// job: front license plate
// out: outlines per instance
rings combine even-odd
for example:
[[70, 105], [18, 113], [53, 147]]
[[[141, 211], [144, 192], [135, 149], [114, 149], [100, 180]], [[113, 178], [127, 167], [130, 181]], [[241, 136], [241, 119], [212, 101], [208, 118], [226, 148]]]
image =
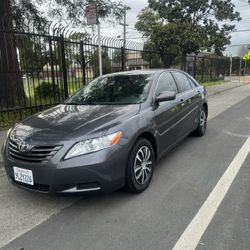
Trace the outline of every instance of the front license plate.
[[31, 170], [15, 167], [13, 167], [14, 171], [14, 177], [15, 181], [20, 182], [31, 185], [34, 185], [33, 176], [33, 174]]

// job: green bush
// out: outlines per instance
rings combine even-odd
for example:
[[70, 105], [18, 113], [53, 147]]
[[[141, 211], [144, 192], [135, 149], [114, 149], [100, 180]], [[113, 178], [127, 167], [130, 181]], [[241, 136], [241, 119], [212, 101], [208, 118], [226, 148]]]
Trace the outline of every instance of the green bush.
[[62, 98], [63, 94], [63, 90], [59, 88], [58, 87], [55, 83], [54, 88], [53, 87], [52, 83], [44, 81], [36, 87], [34, 93], [37, 98], [43, 98], [54, 97], [54, 93], [56, 97], [60, 95]]

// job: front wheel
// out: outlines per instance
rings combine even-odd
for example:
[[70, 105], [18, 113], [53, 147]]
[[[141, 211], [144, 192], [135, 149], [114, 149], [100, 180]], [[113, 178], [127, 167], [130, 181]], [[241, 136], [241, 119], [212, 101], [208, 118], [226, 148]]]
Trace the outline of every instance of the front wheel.
[[129, 157], [127, 165], [126, 182], [126, 189], [131, 192], [135, 193], [139, 193], [142, 192], [149, 186], [153, 173], [155, 161], [154, 152], [153, 148], [151, 144], [147, 139], [143, 138], [139, 138], [136, 142], [132, 149], [130, 154]]
[[198, 121], [199, 123], [197, 128], [194, 132], [195, 135], [199, 136], [203, 136], [205, 134], [207, 126], [207, 113], [204, 107], [202, 107], [201, 111], [200, 109], [199, 117], [199, 121]]

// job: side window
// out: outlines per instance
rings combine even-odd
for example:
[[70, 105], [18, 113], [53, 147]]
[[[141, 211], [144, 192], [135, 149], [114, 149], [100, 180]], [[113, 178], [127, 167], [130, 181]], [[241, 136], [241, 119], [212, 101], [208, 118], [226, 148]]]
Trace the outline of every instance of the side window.
[[156, 96], [165, 91], [172, 91], [176, 93], [178, 93], [178, 90], [174, 79], [171, 73], [170, 72], [166, 72], [162, 74], [161, 74], [159, 78], [157, 87], [156, 92]]
[[189, 82], [189, 81], [186, 76], [182, 73], [178, 72], [174, 72], [174, 75], [177, 81], [178, 89], [179, 87], [180, 92], [183, 92], [191, 89], [192, 88]]
[[189, 77], [187, 77], [192, 88], [196, 88], [197, 86], [197, 84]]

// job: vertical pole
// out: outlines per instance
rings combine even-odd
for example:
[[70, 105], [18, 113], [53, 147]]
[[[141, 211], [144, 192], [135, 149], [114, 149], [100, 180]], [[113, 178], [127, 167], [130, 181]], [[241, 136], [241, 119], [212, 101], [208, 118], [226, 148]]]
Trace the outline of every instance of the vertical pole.
[[126, 22], [127, 22], [126, 12], [127, 10], [128, 9], [124, 8], [124, 19], [123, 21], [125, 22], [121, 23], [118, 23], [123, 26], [123, 47], [121, 48], [122, 54], [122, 70], [125, 71], [126, 69], [126, 26], [128, 26]]
[[223, 62], [223, 80], [225, 80], [226, 70], [226, 59], [224, 59]]
[[232, 81], [232, 53], [230, 53], [230, 81]]
[[194, 79], [196, 76], [196, 65], [197, 59], [197, 55], [195, 55], [194, 59], [194, 63], [193, 74]]
[[126, 20], [126, 8], [124, 11], [124, 18], [123, 33], [124, 33], [123, 36], [123, 46], [125, 50], [126, 47], [126, 23], [127, 25]]
[[50, 62], [51, 69], [52, 85], [53, 90], [54, 102], [58, 101], [56, 99], [55, 79], [54, 64], [53, 51], [51, 38], [49, 38], [49, 46]]
[[125, 63], [125, 50], [123, 46], [121, 49], [121, 57], [122, 71], [125, 71], [126, 66]]
[[150, 52], [149, 56], [150, 56], [149, 64], [149, 68], [152, 68], [152, 52], [150, 50], [149, 54]]
[[242, 62], [242, 58], [240, 58], [240, 62], [239, 73], [239, 82], [241, 82], [241, 74]]
[[206, 58], [202, 57], [202, 69], [201, 76], [202, 74], [201, 78], [201, 82], [204, 82], [204, 68], [205, 64], [204, 66], [205, 62], [205, 59]]
[[123, 34], [124, 32], [123, 37], [123, 48], [124, 50], [123, 49], [124, 68], [123, 70], [126, 70], [126, 24], [127, 26], [126, 19], [126, 8], [124, 11], [124, 19]]
[[87, 84], [86, 83], [85, 68], [85, 63], [84, 48], [83, 41], [80, 42], [80, 47], [81, 63], [82, 68], [83, 80], [83, 85]]
[[101, 44], [101, 35], [100, 24], [98, 20], [98, 53], [99, 69], [99, 75], [102, 76], [102, 53], [101, 49], [102, 51]]
[[214, 59], [210, 58], [210, 74], [209, 72], [210, 81], [212, 81], [213, 65], [213, 60]]
[[244, 69], [244, 78], [246, 76], [246, 72], [247, 64], [247, 60], [245, 60]]
[[65, 55], [65, 48], [64, 39], [63, 35], [60, 35], [60, 43], [61, 47], [60, 45], [61, 51], [61, 59], [63, 75], [64, 87], [64, 98], [67, 99], [69, 95], [68, 93], [68, 89], [67, 74], [67, 69]]

